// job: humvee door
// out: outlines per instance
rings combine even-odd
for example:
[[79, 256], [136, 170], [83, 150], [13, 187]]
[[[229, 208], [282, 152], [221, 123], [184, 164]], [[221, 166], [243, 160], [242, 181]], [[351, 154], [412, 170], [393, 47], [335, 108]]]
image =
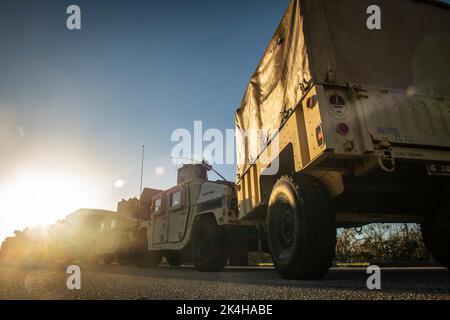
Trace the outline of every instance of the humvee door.
[[152, 232], [152, 242], [155, 244], [163, 244], [167, 243], [168, 237], [168, 216], [167, 199], [167, 195], [163, 193], [153, 197], [152, 206], [152, 224], [151, 228]]
[[188, 219], [189, 206], [187, 201], [188, 197], [188, 190], [187, 186], [178, 186], [170, 191], [168, 194], [169, 208], [169, 219], [168, 238], [168, 242], [173, 243], [177, 243], [181, 242], [184, 238], [186, 231], [186, 226]]

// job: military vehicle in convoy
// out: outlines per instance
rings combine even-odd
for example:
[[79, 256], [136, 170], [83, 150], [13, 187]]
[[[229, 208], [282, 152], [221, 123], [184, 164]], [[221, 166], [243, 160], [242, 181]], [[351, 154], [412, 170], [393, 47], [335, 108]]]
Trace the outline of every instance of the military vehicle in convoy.
[[138, 262], [136, 259], [139, 254], [140, 244], [138, 240], [144, 235], [140, 234], [145, 230], [145, 221], [150, 219], [150, 212], [152, 197], [157, 194], [163, 191], [146, 188], [142, 193], [140, 199], [135, 198], [127, 200], [123, 200], [118, 203], [117, 214], [109, 217], [100, 223], [100, 227], [99, 234], [97, 239], [96, 248], [97, 257], [105, 263], [109, 264], [116, 260], [120, 264], [129, 264]]
[[0, 259], [9, 260], [16, 260], [19, 255], [23, 253], [19, 245], [18, 237], [18, 235], [19, 237], [21, 232], [17, 231], [16, 231], [14, 237], [7, 237], [2, 243], [0, 250]]
[[208, 181], [208, 171], [213, 169], [205, 163], [191, 165], [185, 165], [178, 170], [177, 186], [165, 191], [148, 188], [144, 189], [139, 199], [124, 200], [119, 203], [117, 212], [89, 209], [81, 209], [69, 215], [65, 219], [45, 228], [28, 228], [23, 231], [17, 231], [14, 237], [7, 238], [1, 246], [0, 258], [22, 262], [55, 261], [94, 263], [103, 261], [108, 264], [116, 261], [121, 264], [135, 264], [145, 267], [157, 267], [164, 257], [169, 265], [178, 266], [184, 263], [193, 263], [201, 271], [219, 271], [227, 264], [244, 266], [248, 264], [248, 254], [250, 250], [264, 249], [261, 242], [258, 247], [256, 226], [242, 225], [238, 220], [236, 193], [234, 184], [226, 181]]
[[76, 261], [91, 262], [95, 262], [97, 258], [95, 249], [100, 223], [108, 217], [114, 217], [115, 213], [110, 211], [93, 209], [79, 209], [52, 225], [45, 227], [29, 227], [21, 231], [15, 231], [14, 237], [9, 237], [4, 240], [0, 249], [0, 258], [18, 262], [40, 262], [61, 261], [72, 262]]
[[208, 171], [212, 168], [205, 163], [182, 166], [178, 171], [177, 186], [165, 191], [146, 188], [139, 199], [124, 200], [119, 203], [117, 214], [106, 219], [101, 223], [100, 232], [97, 243], [97, 254], [106, 264], [116, 260], [120, 263], [135, 263], [141, 266], [150, 267], [157, 267], [164, 257], [169, 265], [174, 266], [192, 262], [199, 271], [220, 271], [229, 260], [231, 265], [248, 265], [248, 250], [257, 250], [257, 231], [255, 226], [245, 226], [238, 221], [237, 202], [234, 184], [226, 181], [208, 181]]
[[[450, 266], [450, 7], [439, 1], [293, 0], [252, 78], [236, 116], [238, 162], [236, 187], [238, 196], [239, 223], [263, 224], [266, 228], [271, 256], [280, 275], [289, 279], [320, 279], [331, 266], [335, 251], [336, 227], [354, 227], [376, 222], [397, 223], [420, 223], [426, 244], [436, 260], [446, 267]], [[366, 23], [371, 15], [368, 10], [375, 3], [381, 14], [381, 30], [369, 28]]]
[[49, 244], [47, 247], [53, 258], [60, 260], [71, 261], [96, 262], [97, 257], [95, 247], [98, 235], [99, 225], [106, 218], [115, 216], [115, 212], [106, 210], [94, 209], [80, 209], [65, 217], [63, 220], [50, 227], [47, 231], [47, 241]]

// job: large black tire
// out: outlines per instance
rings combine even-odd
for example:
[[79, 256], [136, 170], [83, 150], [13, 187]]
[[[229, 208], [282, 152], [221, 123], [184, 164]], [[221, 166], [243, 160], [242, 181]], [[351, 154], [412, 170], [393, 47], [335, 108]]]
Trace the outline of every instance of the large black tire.
[[104, 255], [102, 261], [103, 259], [104, 264], [112, 264], [115, 258], [116, 257], [112, 254], [106, 254]]
[[222, 270], [225, 266], [228, 256], [228, 241], [225, 230], [223, 226], [218, 226], [216, 222], [213, 218], [206, 217], [204, 218], [200, 218], [194, 225], [192, 232], [192, 254], [193, 262], [197, 270], [203, 272], [217, 272]]
[[428, 249], [436, 261], [437, 261], [442, 265], [450, 269], [450, 205], [446, 208], [441, 210], [435, 215], [427, 222], [421, 224], [422, 237]]
[[167, 263], [172, 267], [177, 267], [181, 266], [183, 262], [181, 253], [180, 253], [176, 251], [171, 251], [173, 252], [169, 252], [166, 256]]
[[162, 256], [161, 252], [157, 251], [150, 251], [146, 250], [148, 251], [143, 251], [138, 254], [137, 264], [139, 267], [146, 268], [155, 268], [159, 266], [162, 260]]
[[306, 175], [299, 175], [295, 177], [289, 176], [283, 176], [274, 186], [269, 202], [267, 222], [269, 249], [277, 271], [282, 278], [307, 280], [314, 279], [321, 279], [328, 271], [335, 255], [336, 239], [336, 218], [331, 206], [329, 194], [318, 178]]
[[118, 257], [118, 261], [119, 265], [124, 266], [130, 265], [130, 257], [126, 255], [119, 255]]

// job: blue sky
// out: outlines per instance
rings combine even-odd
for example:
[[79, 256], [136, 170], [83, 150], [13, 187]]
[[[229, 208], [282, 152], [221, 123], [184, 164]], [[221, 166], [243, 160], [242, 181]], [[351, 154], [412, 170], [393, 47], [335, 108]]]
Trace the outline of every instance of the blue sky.
[[[169, 158], [174, 143], [169, 140], [172, 130], [179, 128], [192, 129], [194, 120], [203, 120], [205, 128], [234, 129], [234, 111], [239, 105], [248, 81], [265, 49], [288, 4], [288, 0], [206, 1], [197, 0], [183, 1], [29, 1], [5, 0], [0, 2], [0, 127], [2, 138], [0, 142], [0, 188], [7, 189], [9, 181], [22, 171], [38, 173], [45, 179], [47, 173], [57, 172], [91, 181], [91, 199], [80, 206], [114, 209], [120, 199], [137, 195], [139, 186], [139, 169], [140, 145], [147, 145], [144, 185], [159, 188], [168, 188], [174, 184], [176, 168]], [[82, 31], [69, 31], [66, 27], [66, 7], [71, 4], [79, 4], [82, 14]], [[234, 179], [234, 165], [217, 167], [229, 179]], [[158, 177], [154, 171], [157, 166], [166, 167], [166, 174]], [[125, 180], [125, 186], [119, 190], [112, 185], [118, 179]], [[0, 211], [0, 219], [7, 220], [6, 214]]]

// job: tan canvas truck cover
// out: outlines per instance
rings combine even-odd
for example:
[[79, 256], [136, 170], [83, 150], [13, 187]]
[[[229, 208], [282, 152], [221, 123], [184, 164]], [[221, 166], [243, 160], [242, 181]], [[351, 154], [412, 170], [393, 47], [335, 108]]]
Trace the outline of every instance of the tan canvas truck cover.
[[[272, 130], [279, 128], [282, 122], [282, 114], [287, 110], [295, 108], [311, 85], [322, 84], [358, 85], [367, 89], [387, 89], [405, 93], [411, 91], [418, 95], [437, 97], [450, 97], [450, 11], [447, 5], [429, 1], [399, 0], [292, 0], [264, 55], [251, 80], [239, 109], [236, 114], [236, 126], [238, 131], [262, 130], [264, 136], [270, 137]], [[238, 173], [242, 174], [251, 162], [256, 159], [262, 147], [257, 136], [253, 135], [244, 138], [238, 134], [237, 142], [238, 164]], [[371, 30], [367, 29], [368, 9], [372, 4], [381, 8], [381, 30]]]

